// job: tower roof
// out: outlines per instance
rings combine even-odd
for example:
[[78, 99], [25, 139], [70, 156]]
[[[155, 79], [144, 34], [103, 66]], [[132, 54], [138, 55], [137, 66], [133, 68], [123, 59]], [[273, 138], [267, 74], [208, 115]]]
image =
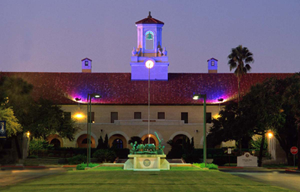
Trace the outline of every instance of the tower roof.
[[158, 20], [154, 18], [152, 18], [151, 13], [149, 10], [149, 14], [147, 18], [141, 20], [136, 22], [136, 24], [165, 24], [163, 22]]

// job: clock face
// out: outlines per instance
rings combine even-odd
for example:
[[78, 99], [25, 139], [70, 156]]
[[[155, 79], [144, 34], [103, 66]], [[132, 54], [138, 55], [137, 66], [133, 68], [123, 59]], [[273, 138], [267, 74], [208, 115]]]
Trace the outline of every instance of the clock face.
[[150, 69], [154, 66], [154, 62], [152, 60], [148, 60], [145, 62], [145, 66]]

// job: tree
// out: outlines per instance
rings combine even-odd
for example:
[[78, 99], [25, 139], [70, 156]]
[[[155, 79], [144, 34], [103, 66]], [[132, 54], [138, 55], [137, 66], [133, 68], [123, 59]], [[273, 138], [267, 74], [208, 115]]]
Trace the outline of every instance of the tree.
[[[287, 117], [287, 121], [283, 130], [280, 130], [282, 134], [281, 137], [283, 139], [276, 138], [279, 140], [280, 144], [286, 152], [287, 158], [291, 165], [292, 159], [291, 155], [289, 151], [291, 147], [297, 145], [297, 139], [298, 141], [298, 149], [300, 149], [300, 93], [300, 73], [297, 73], [291, 77], [282, 80], [278, 80], [278, 92], [282, 97], [282, 104], [283, 102], [282, 109], [283, 113], [285, 113]], [[300, 160], [298, 160], [298, 169], [300, 169]], [[300, 159], [300, 153], [298, 153], [298, 159]]]
[[[18, 120], [18, 121], [22, 126], [24, 129], [29, 123], [30, 125], [30, 119], [28, 118], [29, 112], [32, 106], [33, 102], [33, 100], [30, 94], [32, 90], [33, 86], [22, 79], [21, 78], [9, 77], [1, 77], [0, 82], [0, 103], [5, 105], [2, 105], [3, 108], [10, 108], [14, 111], [14, 115]], [[14, 140], [18, 156], [18, 158], [22, 158], [22, 154], [20, 145], [19, 140], [23, 137], [23, 133], [21, 132], [17, 132], [16, 135], [12, 135], [12, 140]]]
[[25, 131], [30, 131], [31, 135], [36, 138], [41, 138], [46, 139], [48, 135], [54, 134], [58, 134], [62, 137], [64, 138], [68, 138], [69, 140], [73, 140], [74, 138], [74, 133], [79, 129], [75, 126], [75, 122], [70, 118], [66, 117], [64, 117], [64, 111], [58, 106], [54, 104], [49, 100], [44, 99], [40, 99], [35, 106], [31, 109], [30, 113], [31, 121], [32, 123], [26, 127]]
[[108, 135], [106, 133], [104, 143], [104, 149], [108, 149], [109, 148], [108, 141]]
[[100, 139], [99, 137], [98, 142], [97, 149], [104, 149], [104, 142], [102, 136], [100, 136]]
[[265, 135], [268, 130], [273, 130], [277, 127], [282, 127], [285, 122], [285, 115], [281, 111], [281, 106], [282, 104], [281, 99], [281, 95], [274, 89], [277, 79], [272, 78], [265, 81], [261, 84], [256, 85], [251, 87], [251, 90], [243, 98], [241, 102], [241, 108], [244, 108], [242, 114], [244, 123], [251, 124], [254, 133], [262, 136], [261, 144], [258, 159], [258, 166], [262, 166], [263, 148], [265, 140]]
[[6, 121], [6, 129], [7, 137], [10, 137], [15, 136], [20, 132], [22, 132], [22, 128], [21, 124], [19, 124], [18, 120], [14, 115], [14, 113], [11, 107], [7, 108], [4, 108], [0, 107], [0, 120], [2, 120]]
[[208, 146], [212, 148], [219, 144], [223, 141], [224, 142], [232, 140], [236, 141], [239, 147], [240, 151], [241, 154], [242, 152], [242, 148], [248, 148], [249, 142], [250, 141], [253, 134], [253, 131], [251, 131], [252, 125], [254, 123], [248, 123], [246, 124], [244, 120], [245, 116], [242, 116], [242, 109], [238, 108], [238, 104], [237, 103], [232, 101], [227, 104], [224, 108], [224, 109], [219, 112], [219, 116], [220, 115], [218, 119], [213, 119], [212, 121], [213, 125], [210, 130], [210, 133], [207, 138], [208, 144]]
[[248, 49], [247, 47], [242, 47], [242, 45], [240, 45], [237, 47], [232, 49], [230, 54], [228, 55], [228, 59], [229, 59], [228, 63], [230, 67], [230, 71], [233, 69], [235, 69], [234, 73], [237, 77], [238, 83], [238, 104], [240, 100], [240, 83], [242, 76], [251, 70], [251, 66], [249, 64], [253, 62], [254, 62], [253, 55]]

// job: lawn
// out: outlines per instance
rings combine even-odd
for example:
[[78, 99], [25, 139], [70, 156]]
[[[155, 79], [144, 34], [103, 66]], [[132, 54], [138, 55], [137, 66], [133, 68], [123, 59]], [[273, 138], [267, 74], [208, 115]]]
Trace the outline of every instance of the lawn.
[[179, 191], [185, 192], [192, 191], [220, 191], [224, 192], [229, 191], [289, 191], [282, 188], [277, 187], [255, 182], [215, 170], [211, 171], [202, 171], [198, 168], [187, 168], [177, 167], [169, 171], [151, 172], [137, 172], [120, 170], [120, 168], [111, 168], [103, 167], [96, 170], [80, 171], [70, 171], [62, 175], [52, 176], [33, 180], [25, 183], [21, 183], [11, 187], [0, 188], [0, 192], [13, 191], [31, 192], [40, 191], [45, 192], [49, 191], [53, 192], [76, 191], [103, 191], [107, 192], [114, 191], [130, 192], [139, 191], [156, 191], [163, 192], [170, 191], [174, 192]]

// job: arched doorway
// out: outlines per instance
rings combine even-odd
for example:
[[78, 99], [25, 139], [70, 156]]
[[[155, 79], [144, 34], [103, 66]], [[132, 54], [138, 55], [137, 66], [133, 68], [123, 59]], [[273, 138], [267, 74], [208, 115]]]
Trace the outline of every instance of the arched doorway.
[[61, 145], [60, 141], [57, 139], [55, 138], [51, 140], [50, 145], [51, 143], [54, 147], [55, 148], [59, 148]]
[[155, 144], [153, 145], [158, 146], [159, 142], [155, 135], [151, 134], [147, 135], [149, 134], [144, 135], [141, 139], [142, 140], [142, 144], [148, 144], [148, 138], [150, 138], [150, 144]]
[[[79, 138], [78, 136], [77, 143], [78, 148], [87, 148], [88, 144], [87, 146], [88, 143], [87, 140], [88, 142], [87, 138], [87, 134], [85, 134], [81, 135]], [[92, 135], [91, 138], [91, 148], [95, 148], [96, 147], [95, 140]]]
[[56, 134], [51, 134], [53, 135], [49, 135], [47, 138], [47, 140], [49, 144], [53, 144], [55, 148], [63, 147], [63, 142], [62, 138], [58, 135]]
[[183, 145], [185, 143], [190, 143], [190, 139], [185, 135], [181, 134], [177, 135], [173, 138], [173, 143], [177, 145]]
[[119, 149], [126, 148], [127, 148], [127, 141], [123, 135], [119, 134], [116, 134], [112, 135], [109, 139], [108, 143], [110, 147], [114, 147]]
[[191, 152], [191, 151], [193, 148], [190, 141], [189, 137], [183, 134], [178, 134], [174, 136], [172, 140], [171, 139], [168, 143], [171, 147], [171, 149], [168, 154], [167, 154], [169, 158], [173, 159], [182, 158], [183, 154], [187, 151]]

